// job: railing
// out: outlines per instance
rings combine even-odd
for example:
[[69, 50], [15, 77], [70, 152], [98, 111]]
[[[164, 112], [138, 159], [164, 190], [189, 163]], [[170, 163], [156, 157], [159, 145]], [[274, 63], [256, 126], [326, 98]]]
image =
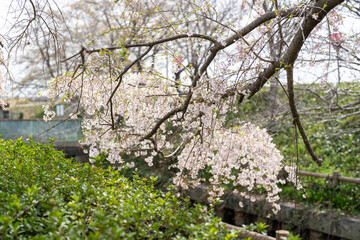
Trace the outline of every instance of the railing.
[[340, 182], [340, 181], [354, 183], [360, 184], [360, 179], [356, 178], [344, 177], [341, 176], [340, 172], [336, 171], [334, 171], [332, 175], [323, 174], [311, 172], [303, 171], [298, 171], [298, 175], [314, 177], [319, 178], [328, 178], [332, 179], [332, 183], [334, 186]]

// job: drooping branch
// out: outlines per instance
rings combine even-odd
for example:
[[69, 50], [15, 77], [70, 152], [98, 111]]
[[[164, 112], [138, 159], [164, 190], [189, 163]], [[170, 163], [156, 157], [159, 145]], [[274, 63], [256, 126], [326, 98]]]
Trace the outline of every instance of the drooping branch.
[[288, 97], [290, 109], [294, 120], [294, 123], [298, 128], [301, 136], [308, 152], [311, 156], [314, 161], [319, 165], [317, 166], [321, 166], [322, 162], [322, 160], [318, 158], [311, 146], [305, 131], [302, 125], [299, 114], [296, 107], [295, 100], [294, 86], [293, 71], [293, 67], [289, 65], [286, 69], [287, 75], [287, 79]]
[[[320, 166], [322, 161], [317, 157], [311, 146], [301, 122], [295, 105], [293, 87], [293, 72], [292, 68], [304, 43], [312, 31], [332, 9], [343, 2], [345, 0], [323, 0], [321, 1], [317, 1], [311, 9], [306, 15], [299, 29], [294, 36], [290, 44], [283, 57], [277, 62], [271, 64], [261, 72], [255, 82], [245, 87], [245, 91], [249, 92], [248, 98], [250, 98], [263, 88], [266, 82], [281, 68], [286, 68], [287, 72], [289, 100], [294, 121], [298, 127], [307, 150], [315, 162]], [[239, 104], [243, 101], [245, 95], [240, 93]], [[233, 92], [226, 94], [229, 95], [235, 94], [235, 89]], [[292, 96], [290, 96], [290, 91], [292, 91]]]
[[13, 43], [11, 48], [10, 49], [11, 52], [13, 48], [18, 45], [19, 42], [23, 39], [26, 34], [32, 23], [32, 22], [36, 21], [37, 17], [38, 17], [36, 8], [34, 2], [32, 0], [28, 1], [31, 3], [33, 13], [33, 17], [32, 18], [28, 20], [28, 22], [26, 26], [19, 35], [18, 35]]

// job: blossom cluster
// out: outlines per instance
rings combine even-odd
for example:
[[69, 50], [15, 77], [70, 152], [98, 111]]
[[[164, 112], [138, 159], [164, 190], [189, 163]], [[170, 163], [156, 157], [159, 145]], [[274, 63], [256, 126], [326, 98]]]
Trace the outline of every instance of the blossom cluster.
[[[278, 194], [280, 190], [277, 184], [285, 182], [277, 177], [283, 168], [289, 172], [289, 176], [294, 176], [294, 169], [285, 168], [282, 157], [266, 131], [250, 123], [242, 123], [237, 126], [225, 127], [226, 115], [232, 107], [235, 97], [225, 98], [221, 97], [233, 86], [225, 81], [221, 81], [217, 78], [203, 76], [195, 87], [189, 88], [192, 92], [192, 99], [187, 107], [186, 112], [180, 111], [170, 116], [165, 120], [151, 137], [145, 137], [168, 113], [184, 104], [186, 97], [178, 91], [174, 83], [157, 75], [144, 72], [130, 72], [122, 76], [120, 80], [115, 76], [96, 70], [102, 63], [101, 56], [91, 58], [87, 73], [78, 78], [74, 78], [72, 73], [53, 79], [50, 83], [47, 95], [55, 100], [60, 97], [64, 102], [75, 101], [81, 101], [82, 127], [84, 134], [83, 143], [89, 145], [89, 155], [92, 160], [101, 153], [106, 154], [107, 160], [122, 167], [135, 167], [138, 161], [134, 159], [131, 163], [121, 158], [126, 154], [134, 154], [141, 157], [149, 166], [153, 165], [154, 157], [160, 155], [164, 158], [177, 159], [169, 168], [177, 168], [178, 172], [174, 179], [174, 184], [183, 189], [201, 184], [206, 182], [210, 183], [210, 198], [220, 197], [224, 192], [224, 184], [231, 183], [234, 188], [240, 187], [247, 192], [261, 188], [267, 193], [267, 201], [274, 204], [276, 212], [279, 206], [275, 204], [279, 199]], [[49, 106], [45, 106], [45, 121], [50, 119], [56, 115]], [[212, 176], [206, 180], [203, 175], [206, 172]], [[289, 178], [289, 181], [295, 182], [296, 178]], [[243, 195], [250, 198], [248, 194]]]

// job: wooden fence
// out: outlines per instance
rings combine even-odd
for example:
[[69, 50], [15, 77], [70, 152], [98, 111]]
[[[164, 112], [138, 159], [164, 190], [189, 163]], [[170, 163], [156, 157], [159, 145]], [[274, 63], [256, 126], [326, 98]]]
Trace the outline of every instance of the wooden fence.
[[360, 184], [360, 179], [356, 178], [344, 177], [342, 177], [338, 171], [334, 171], [332, 175], [323, 174], [311, 172], [303, 171], [299, 170], [301, 171], [298, 171], [298, 175], [315, 177], [320, 178], [328, 178], [332, 179], [332, 184], [335, 185], [339, 183], [340, 181], [354, 183]]

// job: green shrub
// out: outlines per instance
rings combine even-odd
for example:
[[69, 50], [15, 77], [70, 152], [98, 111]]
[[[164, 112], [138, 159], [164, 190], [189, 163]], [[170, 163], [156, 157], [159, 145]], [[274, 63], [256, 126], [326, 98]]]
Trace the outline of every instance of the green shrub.
[[[335, 134], [340, 129], [346, 129], [349, 120], [328, 124], [318, 124], [307, 127], [307, 131], [311, 144], [318, 156], [324, 160], [323, 165], [319, 168], [315, 162], [311, 160], [300, 137], [299, 138], [299, 166], [301, 170], [322, 173], [330, 175], [335, 171], [339, 171], [341, 175], [350, 177], [359, 178], [360, 176], [359, 154], [358, 150], [360, 146], [360, 135], [351, 133], [339, 135]], [[282, 200], [295, 200], [306, 205], [316, 206], [323, 209], [332, 209], [339, 210], [353, 216], [360, 216], [360, 206], [359, 202], [360, 190], [358, 184], [341, 182], [334, 187], [329, 179], [300, 176], [305, 192], [306, 199], [302, 197], [304, 192], [295, 190], [293, 186], [282, 186], [283, 192], [280, 193]], [[296, 146], [294, 142], [294, 129], [287, 129], [274, 135], [274, 140], [280, 148], [285, 159], [294, 163], [297, 162], [296, 157]]]
[[51, 144], [45, 145], [24, 142], [19, 140], [13, 141], [6, 141], [0, 138], [0, 239], [149, 239], [226, 239], [234, 237], [220, 226], [220, 220], [212, 216], [204, 206], [196, 205], [191, 207], [188, 200], [181, 201], [170, 192], [165, 193], [154, 188], [151, 181], [136, 177], [131, 181], [120, 175], [117, 171], [110, 168], [106, 170], [86, 164], [82, 165], [64, 157], [62, 153], [53, 149]]
[[[294, 186], [282, 186], [282, 190], [283, 190], [280, 194], [282, 200], [296, 200], [304, 205], [316, 206], [320, 209], [331, 209], [340, 210], [345, 213], [353, 216], [360, 217], [360, 190], [358, 184], [342, 182], [332, 187], [331, 180], [327, 179], [323, 180], [320, 184], [318, 178], [315, 182], [313, 179], [305, 179], [310, 177], [302, 177], [302, 181], [305, 188], [305, 193], [302, 191], [295, 191]], [[303, 193], [307, 197], [305, 198], [302, 197]]]

